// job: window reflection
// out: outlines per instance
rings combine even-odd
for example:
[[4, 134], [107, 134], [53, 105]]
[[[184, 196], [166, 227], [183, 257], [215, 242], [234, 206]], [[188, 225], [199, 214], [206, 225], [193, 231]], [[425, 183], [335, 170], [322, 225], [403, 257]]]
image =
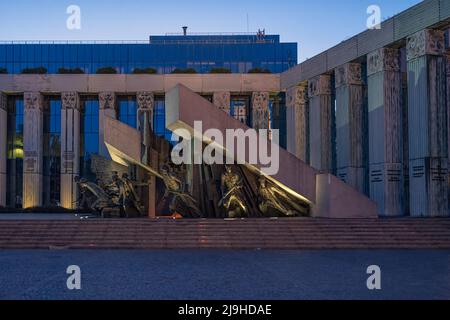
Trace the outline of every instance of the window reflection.
[[88, 178], [95, 179], [95, 175], [91, 172], [91, 155], [98, 154], [99, 150], [99, 104], [98, 97], [84, 97], [81, 102], [82, 108], [80, 123], [81, 123], [81, 148], [80, 171], [80, 176]]
[[43, 167], [44, 177], [43, 202], [45, 206], [60, 206], [60, 189], [61, 155], [61, 102], [60, 97], [49, 97], [46, 103], [46, 109], [44, 113], [44, 156]]
[[7, 191], [7, 206], [9, 207], [22, 208], [22, 197], [23, 193], [22, 189], [23, 183], [23, 141], [24, 107], [23, 97], [9, 97], [8, 102], [7, 138], [7, 182], [8, 186]]
[[119, 104], [119, 121], [120, 121], [134, 128], [137, 128], [137, 108], [136, 97], [134, 96], [129, 96], [123, 97], [123, 96], [118, 98]]

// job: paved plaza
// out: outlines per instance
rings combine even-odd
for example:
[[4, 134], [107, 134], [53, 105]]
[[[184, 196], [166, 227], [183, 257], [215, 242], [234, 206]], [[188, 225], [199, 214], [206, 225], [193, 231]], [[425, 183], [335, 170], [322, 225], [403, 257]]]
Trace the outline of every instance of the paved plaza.
[[[0, 252], [0, 299], [192, 299], [196, 300], [213, 299], [450, 299], [450, 251], [376, 251], [224, 251], [212, 250], [180, 251], [27, 251], [13, 251], [5, 250]], [[368, 291], [366, 283], [368, 277], [366, 270], [369, 265], [380, 265], [382, 290], [378, 291]], [[81, 291], [69, 291], [66, 285], [67, 277], [66, 270], [69, 265], [78, 265], [81, 269]]]

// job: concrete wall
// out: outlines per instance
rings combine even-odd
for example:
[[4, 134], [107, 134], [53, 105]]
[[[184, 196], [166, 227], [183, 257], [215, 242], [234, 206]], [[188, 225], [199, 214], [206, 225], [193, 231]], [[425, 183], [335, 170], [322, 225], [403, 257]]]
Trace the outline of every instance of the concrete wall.
[[276, 74], [210, 74], [180, 75], [176, 75], [0, 75], [0, 90], [7, 93], [36, 92], [58, 93], [68, 91], [83, 93], [115, 92], [116, 93], [135, 93], [141, 91], [148, 91], [158, 93], [163, 93], [168, 91], [177, 84], [182, 84], [194, 91], [200, 93], [212, 93], [218, 91], [228, 91], [232, 93], [251, 92], [280, 92], [280, 75]]

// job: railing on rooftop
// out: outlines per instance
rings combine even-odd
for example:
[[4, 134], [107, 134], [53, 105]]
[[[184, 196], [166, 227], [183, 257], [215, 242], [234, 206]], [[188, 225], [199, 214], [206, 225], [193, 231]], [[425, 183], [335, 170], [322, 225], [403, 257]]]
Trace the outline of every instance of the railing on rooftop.
[[0, 44], [150, 44], [149, 40], [0, 40]]
[[240, 40], [234, 39], [204, 39], [206, 40], [199, 39], [191, 40], [187, 39], [183, 40], [178, 39], [176, 40], [156, 40], [152, 39], [150, 42], [151, 44], [166, 45], [186, 45], [186, 44], [190, 45], [201, 44], [248, 44], [261, 43], [265, 44], [269, 43], [271, 44], [276, 42], [272, 39], [259, 40], [253, 39], [238, 39]]

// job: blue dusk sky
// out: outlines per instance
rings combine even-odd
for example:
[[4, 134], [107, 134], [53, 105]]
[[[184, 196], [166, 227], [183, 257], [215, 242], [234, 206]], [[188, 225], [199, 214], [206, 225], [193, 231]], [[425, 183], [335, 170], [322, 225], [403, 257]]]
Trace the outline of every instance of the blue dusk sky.
[[[265, 28], [267, 33], [281, 35], [282, 42], [297, 42], [299, 46], [299, 63], [364, 30], [368, 16], [366, 12], [369, 5], [379, 5], [383, 19], [390, 17], [422, 1], [419, 0], [257, 0], [163, 0], [159, 1], [147, 0], [20, 0], [9, 1], [2, 0], [0, 6], [1, 17], [0, 22], [0, 40], [147, 40], [149, 35], [162, 35], [181, 31], [181, 26], [188, 25], [191, 32], [253, 32]], [[66, 12], [68, 5], [78, 5], [81, 9], [81, 30], [67, 30], [66, 21], [69, 16]]]

